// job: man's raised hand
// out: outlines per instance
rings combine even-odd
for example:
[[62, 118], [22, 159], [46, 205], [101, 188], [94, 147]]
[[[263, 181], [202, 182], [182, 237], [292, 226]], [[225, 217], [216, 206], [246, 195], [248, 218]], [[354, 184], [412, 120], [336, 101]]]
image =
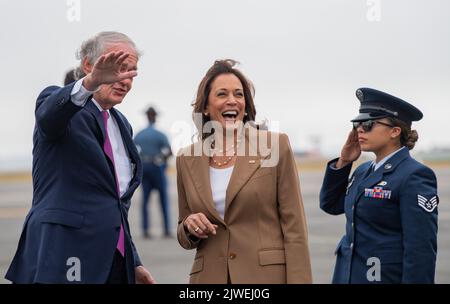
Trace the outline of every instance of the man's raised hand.
[[83, 82], [83, 86], [90, 91], [96, 91], [100, 85], [113, 83], [137, 76], [137, 71], [133, 70], [128, 72], [128, 67], [125, 61], [132, 54], [120, 51], [118, 52], [111, 52], [103, 55], [99, 57], [92, 67], [92, 71], [87, 75]]

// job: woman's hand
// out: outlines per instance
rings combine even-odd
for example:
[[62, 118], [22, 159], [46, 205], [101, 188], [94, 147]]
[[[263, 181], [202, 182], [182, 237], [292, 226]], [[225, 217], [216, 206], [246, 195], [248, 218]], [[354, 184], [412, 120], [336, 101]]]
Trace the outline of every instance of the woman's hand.
[[208, 238], [208, 235], [211, 234], [216, 235], [216, 229], [219, 227], [216, 225], [211, 223], [206, 216], [202, 213], [190, 214], [185, 220], [183, 224], [185, 228], [192, 235], [198, 238], [204, 239]]
[[137, 284], [156, 284], [156, 281], [148, 270], [142, 266], [137, 266], [135, 269], [135, 279]]
[[336, 168], [339, 169], [358, 159], [361, 154], [361, 150], [358, 138], [358, 133], [356, 129], [353, 129], [349, 134], [347, 139], [342, 149], [340, 158], [339, 159], [336, 164]]

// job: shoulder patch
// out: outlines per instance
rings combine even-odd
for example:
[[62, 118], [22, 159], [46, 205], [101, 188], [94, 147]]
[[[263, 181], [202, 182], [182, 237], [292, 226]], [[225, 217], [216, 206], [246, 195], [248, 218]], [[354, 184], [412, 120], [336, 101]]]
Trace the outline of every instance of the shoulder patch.
[[437, 196], [433, 196], [432, 198], [428, 200], [428, 199], [421, 195], [418, 195], [418, 205], [426, 211], [432, 213], [438, 204], [438, 198]]

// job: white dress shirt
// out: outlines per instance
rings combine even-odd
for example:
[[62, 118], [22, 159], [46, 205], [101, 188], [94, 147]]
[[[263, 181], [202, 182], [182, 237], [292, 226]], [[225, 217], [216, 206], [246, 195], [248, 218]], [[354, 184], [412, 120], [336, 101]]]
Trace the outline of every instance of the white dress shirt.
[[234, 165], [232, 167], [221, 169], [210, 167], [210, 180], [213, 199], [216, 209], [223, 220], [224, 218], [226, 199], [226, 194], [227, 188], [233, 171]]
[[[132, 178], [132, 171], [131, 162], [123, 142], [119, 127], [114, 117], [111, 115], [109, 110], [107, 110], [108, 114], [108, 134], [112, 147], [114, 159], [114, 165], [119, 187], [120, 195], [121, 196], [128, 190], [129, 184]], [[92, 91], [88, 91], [82, 84], [83, 78], [76, 82], [71, 92], [71, 99], [74, 104], [78, 106], [84, 106], [89, 98], [93, 93]], [[105, 110], [92, 98], [93, 102], [99, 110], [101, 112]]]

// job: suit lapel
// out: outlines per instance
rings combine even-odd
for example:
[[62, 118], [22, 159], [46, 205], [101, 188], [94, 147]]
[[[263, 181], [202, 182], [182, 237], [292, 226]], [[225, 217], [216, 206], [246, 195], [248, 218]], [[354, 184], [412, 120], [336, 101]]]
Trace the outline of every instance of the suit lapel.
[[[246, 128], [243, 144], [247, 152], [252, 150], [252, 152], [257, 151], [256, 155], [250, 156], [248, 152], [243, 156], [237, 156], [232, 174], [226, 192], [225, 217], [226, 217], [228, 209], [237, 195], [258, 168], [260, 168], [262, 159], [257, 147], [257, 140], [249, 140], [249, 136], [254, 136], [258, 133], [252, 135]], [[225, 224], [225, 221], [220, 216], [216, 210], [212, 195], [211, 185], [209, 171], [209, 157], [202, 153], [202, 156], [186, 157], [192, 180], [201, 198], [203, 203], [211, 215], [218, 221]], [[194, 144], [197, 146], [193, 151], [203, 151], [198, 145], [202, 146], [202, 142], [199, 142]], [[271, 157], [269, 155], [264, 158]]]
[[132, 165], [136, 166], [133, 172], [133, 176], [130, 182], [128, 190], [124, 193], [123, 197], [127, 196], [130, 192], [133, 193], [140, 183], [139, 180], [142, 168], [139, 156], [133, 140], [131, 137], [130, 132], [126, 127], [125, 123], [122, 118], [113, 107], [109, 110], [111, 114], [115, 119], [119, 128], [124, 145], [125, 149], [126, 149], [131, 160]]
[[[126, 129], [125, 124], [119, 114], [113, 108], [109, 111], [116, 121], [119, 128], [124, 145], [128, 152], [131, 159], [135, 164], [136, 168], [131, 181], [128, 189], [122, 197], [126, 197], [129, 193], [133, 193], [133, 192], [138, 186], [140, 182], [139, 179], [142, 173], [142, 168], [139, 156], [136, 149], [133, 148], [134, 144], [130, 134], [128, 130]], [[90, 98], [85, 105], [85, 109], [91, 113], [94, 117], [96, 121], [97, 125], [101, 132], [101, 140], [100, 144], [103, 151], [103, 147], [106, 135], [106, 131], [104, 127], [103, 118], [100, 110], [96, 106]], [[115, 169], [113, 163], [105, 152], [103, 152], [107, 160], [110, 167], [111, 172], [111, 176], [115, 185], [116, 181], [115, 174]]]
[[88, 111], [94, 116], [97, 123], [98, 127], [101, 131], [102, 137], [102, 141], [101, 143], [103, 148], [104, 139], [105, 141], [106, 132], [104, 127], [103, 118], [102, 118], [100, 110], [96, 107], [91, 98], [86, 102], [86, 104], [84, 108]]
[[[244, 156], [237, 156], [235, 164], [227, 189], [226, 195], [225, 216], [226, 216], [228, 210], [234, 199], [239, 192], [245, 185], [258, 168], [259, 169], [264, 158], [261, 158], [260, 152], [258, 149], [258, 132], [250, 132], [247, 128], [244, 131], [244, 145], [241, 149], [246, 152]], [[252, 135], [252, 140], [248, 139]], [[265, 157], [266, 158], [270, 156], [270, 154]]]
[[[383, 172], [382, 168], [380, 168], [374, 172], [371, 173], [363, 179], [361, 183], [359, 184], [357, 198], [354, 202], [358, 202], [360, 198], [364, 193], [366, 188], [369, 188], [375, 185], [381, 181], [383, 177]], [[368, 169], [367, 167], [367, 170], [364, 170], [363, 174], [365, 174], [370, 167], [370, 164]]]
[[132, 139], [130, 134], [130, 130], [127, 129], [124, 122], [121, 117], [113, 107], [110, 111], [112, 115], [115, 119], [119, 127], [122, 139], [125, 147], [132, 161], [136, 163], [136, 162], [139, 158], [133, 139]]
[[[137, 151], [134, 147], [135, 147], [129, 131], [126, 127], [121, 117], [114, 108], [110, 108], [110, 112], [116, 121], [119, 128], [124, 145], [132, 161], [136, 163], [139, 158]], [[89, 100], [86, 105], [85, 108], [94, 115], [98, 126], [100, 128], [102, 135], [102, 146], [106, 136], [106, 132], [104, 127], [103, 118], [99, 110], [91, 100]]]
[[232, 174], [227, 188], [226, 194], [225, 215], [231, 204], [238, 193], [243, 187], [247, 182], [253, 174], [260, 166], [260, 156], [238, 156], [236, 160]]
[[[96, 106], [93, 102], [92, 97], [88, 99], [84, 108], [94, 116], [98, 128], [101, 132], [101, 136], [99, 144], [108, 163], [111, 175], [110, 176], [115, 189], [116, 185], [116, 183], [115, 170], [114, 165], [109, 157], [104, 151], [103, 146], [105, 141], [106, 133], [104, 126], [103, 119], [101, 112]], [[114, 192], [118, 193], [117, 192], [116, 189]]]
[[[188, 171], [199, 195], [202, 201], [202, 202], [209, 212], [211, 216], [215, 218], [219, 222], [225, 225], [225, 223], [216, 210], [215, 205], [213, 201], [210, 181], [209, 170], [209, 157], [203, 153], [199, 156], [186, 157], [186, 162], [188, 166]], [[196, 145], [201, 144], [201, 143], [196, 143]]]

